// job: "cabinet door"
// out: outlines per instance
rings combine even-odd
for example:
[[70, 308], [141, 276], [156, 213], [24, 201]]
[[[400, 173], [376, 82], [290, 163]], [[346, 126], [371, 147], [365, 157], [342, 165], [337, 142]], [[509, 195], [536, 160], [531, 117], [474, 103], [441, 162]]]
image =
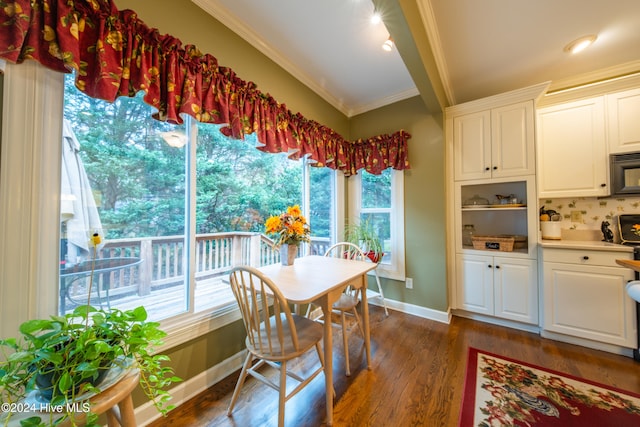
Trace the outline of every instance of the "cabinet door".
[[455, 165], [454, 170], [455, 180], [481, 179], [491, 177], [491, 133], [490, 112], [488, 110], [456, 117], [453, 118], [454, 158]]
[[538, 324], [538, 302], [537, 279], [537, 264], [536, 260], [494, 257], [494, 278], [495, 312], [496, 316], [512, 320], [533, 324]]
[[491, 166], [492, 170], [492, 178], [500, 178], [535, 174], [534, 119], [534, 113], [533, 100], [497, 108], [491, 110], [492, 132]]
[[489, 315], [494, 315], [493, 276], [493, 257], [487, 256], [465, 255], [458, 255], [457, 257], [457, 308], [463, 309], [469, 311]]
[[636, 151], [640, 151], [640, 89], [633, 89], [635, 90], [625, 91], [607, 95], [607, 108], [609, 148], [611, 153], [620, 153]]
[[626, 281], [632, 277], [630, 271], [624, 268], [543, 262], [544, 286], [544, 329], [551, 331], [630, 348], [636, 348], [635, 308], [633, 300], [626, 295], [625, 289]]
[[555, 197], [583, 197], [608, 195], [607, 156], [604, 125], [604, 103], [603, 96], [544, 108], [538, 111], [538, 189], [540, 198]]

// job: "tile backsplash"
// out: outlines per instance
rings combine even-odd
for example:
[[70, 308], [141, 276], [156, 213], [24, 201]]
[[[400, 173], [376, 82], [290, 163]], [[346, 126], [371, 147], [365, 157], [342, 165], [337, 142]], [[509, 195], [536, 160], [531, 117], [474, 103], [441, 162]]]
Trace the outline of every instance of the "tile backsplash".
[[[617, 241], [618, 233], [616, 229], [617, 221], [617, 216], [621, 214], [640, 214], [640, 197], [633, 197], [589, 198], [585, 197], [583, 198], [565, 198], [539, 199], [539, 205], [541, 209], [544, 205], [545, 210], [555, 210], [561, 215], [562, 219], [561, 229], [566, 230], [600, 230], [603, 221], [609, 221]], [[601, 234], [595, 233], [599, 240], [602, 236]]]

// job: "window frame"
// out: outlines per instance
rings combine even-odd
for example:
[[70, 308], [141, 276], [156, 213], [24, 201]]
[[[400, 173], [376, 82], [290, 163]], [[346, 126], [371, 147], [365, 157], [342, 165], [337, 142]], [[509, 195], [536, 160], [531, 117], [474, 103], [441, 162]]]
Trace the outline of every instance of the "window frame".
[[[20, 286], [0, 286], [0, 336], [17, 336], [19, 324], [31, 318], [45, 318], [57, 312], [59, 281], [57, 261], [60, 235], [59, 219], [60, 205], [60, 161], [54, 162], [49, 159], [61, 159], [61, 145], [59, 141], [62, 134], [64, 83], [64, 74], [47, 69], [33, 60], [19, 65], [6, 63], [3, 79], [3, 106], [2, 151], [0, 173], [0, 234], [6, 238], [0, 240], [0, 283], [19, 283]], [[196, 238], [191, 236], [195, 227], [196, 205], [195, 143], [190, 143], [188, 161], [188, 194], [186, 198], [189, 221], [185, 232], [188, 237], [187, 251], [189, 290], [189, 311], [160, 321], [162, 327], [168, 334], [158, 351], [163, 351], [194, 339], [241, 319], [240, 314], [235, 303], [193, 313], [195, 274], [195, 258], [189, 255], [195, 253]], [[336, 221], [334, 233], [344, 228], [344, 175], [334, 171]], [[197, 138], [197, 122], [192, 120], [186, 133], [189, 138]], [[8, 141], [22, 141], [12, 145]]]
[[357, 223], [362, 213], [390, 213], [391, 242], [392, 248], [391, 259], [391, 263], [379, 263], [377, 269], [378, 276], [401, 281], [406, 280], [405, 259], [404, 207], [404, 171], [391, 170], [391, 183], [390, 187], [391, 195], [391, 204], [390, 208], [362, 208], [362, 186], [361, 171], [359, 174], [349, 177], [348, 181], [349, 191], [349, 221], [353, 223]]

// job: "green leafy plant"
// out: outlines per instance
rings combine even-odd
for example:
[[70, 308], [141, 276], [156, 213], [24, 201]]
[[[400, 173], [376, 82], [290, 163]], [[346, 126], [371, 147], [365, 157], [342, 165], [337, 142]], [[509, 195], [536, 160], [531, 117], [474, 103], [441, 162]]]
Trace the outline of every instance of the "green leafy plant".
[[[53, 316], [47, 320], [30, 320], [20, 325], [21, 340], [13, 338], [0, 340], [0, 347], [4, 361], [0, 363], [0, 394], [4, 403], [16, 403], [28, 393], [36, 390], [49, 400], [50, 406], [65, 408], [67, 402], [73, 402], [75, 398], [89, 392], [98, 393], [100, 386], [95, 382], [113, 366], [124, 368], [135, 366], [140, 370], [140, 384], [146, 395], [152, 400], [159, 411], [164, 414], [173, 408], [168, 403], [171, 396], [165, 388], [181, 379], [174, 376], [171, 368], [162, 364], [170, 359], [162, 354], [153, 354], [153, 349], [161, 343], [166, 333], [158, 328], [159, 323], [146, 321], [147, 313], [144, 307], [123, 311], [114, 309], [106, 311], [87, 306], [81, 306], [65, 316]], [[46, 425], [37, 417], [32, 417], [27, 425]], [[75, 412], [69, 410], [62, 418], [68, 418], [75, 425]], [[89, 415], [87, 425], [96, 425], [97, 416]], [[85, 326], [86, 319], [92, 319], [89, 328]]]
[[[165, 363], [170, 360], [166, 355], [154, 354], [154, 349], [161, 345], [166, 333], [159, 328], [159, 323], [147, 321], [147, 312], [143, 306], [124, 311], [116, 309], [103, 310], [89, 306], [89, 297], [87, 303], [62, 316], [52, 316], [48, 319], [27, 320], [19, 326], [21, 338], [0, 339], [0, 403], [16, 404], [33, 392], [51, 408], [61, 408], [62, 418], [54, 420], [51, 415], [41, 414], [20, 421], [21, 426], [35, 426], [56, 425], [68, 418], [72, 426], [77, 425], [77, 406], [67, 404], [77, 399], [100, 391], [100, 382], [109, 370], [115, 368], [127, 369], [136, 367], [140, 373], [140, 385], [144, 392], [163, 415], [174, 407], [168, 403], [171, 397], [167, 389], [172, 383], [181, 381]], [[97, 426], [98, 415], [89, 412], [84, 414], [86, 426]], [[0, 415], [0, 423], [7, 426], [12, 416], [12, 410]], [[101, 241], [94, 236], [94, 260], [96, 247]], [[41, 415], [48, 419], [43, 422]]]
[[369, 221], [362, 221], [359, 223], [351, 223], [346, 225], [344, 233], [345, 240], [359, 246], [368, 257], [374, 262], [378, 263], [384, 254], [381, 242], [373, 227]]

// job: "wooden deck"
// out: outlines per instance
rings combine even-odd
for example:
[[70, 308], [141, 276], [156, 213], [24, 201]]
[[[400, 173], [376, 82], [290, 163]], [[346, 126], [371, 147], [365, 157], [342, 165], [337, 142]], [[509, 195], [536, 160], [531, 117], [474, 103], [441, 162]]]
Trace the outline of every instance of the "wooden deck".
[[[94, 295], [91, 302], [95, 307], [110, 308], [116, 308], [122, 310], [129, 310], [144, 304], [148, 314], [148, 320], [157, 321], [187, 311], [188, 293], [185, 283], [181, 283], [152, 289], [150, 295], [140, 296], [134, 293], [109, 296], [108, 302], [103, 291], [100, 299]], [[228, 280], [228, 276], [226, 274], [196, 281], [195, 298], [195, 312], [222, 306], [235, 302]], [[66, 312], [71, 312], [75, 305], [67, 300]]]

